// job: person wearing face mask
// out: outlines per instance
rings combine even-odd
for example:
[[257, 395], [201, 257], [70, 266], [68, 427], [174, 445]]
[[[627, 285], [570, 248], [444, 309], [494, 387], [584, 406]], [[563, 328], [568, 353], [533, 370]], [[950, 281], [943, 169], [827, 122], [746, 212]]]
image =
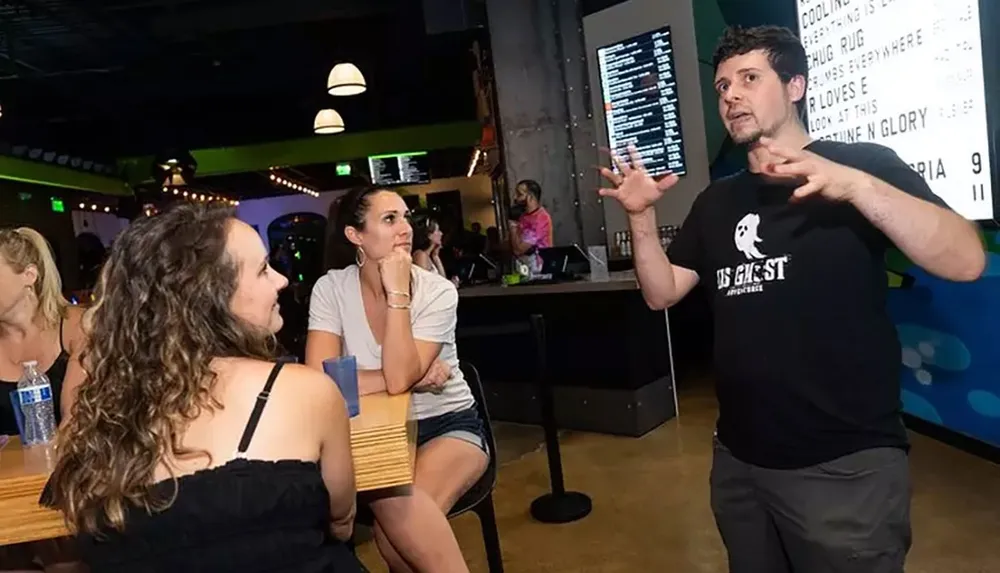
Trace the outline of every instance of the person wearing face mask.
[[600, 170], [610, 184], [600, 195], [617, 199], [627, 214], [633, 240], [633, 257], [643, 296], [652, 309], [675, 305], [700, 282], [713, 296], [715, 384], [719, 407], [711, 475], [711, 506], [734, 573], [902, 573], [911, 542], [908, 440], [900, 415], [900, 345], [886, 306], [885, 251], [893, 245], [933, 275], [956, 281], [973, 281], [984, 271], [986, 256], [977, 230], [933, 193], [923, 178], [890, 149], [876, 144], [812, 140], [800, 115], [806, 100], [808, 59], [800, 40], [786, 28], [727, 29], [713, 56], [720, 117], [734, 142], [745, 146], [750, 169], [714, 182], [699, 194], [666, 255], [658, 242], [655, 203], [679, 180], [675, 174], [653, 180], [633, 147], [629, 159], [613, 156], [618, 171]]
[[305, 364], [321, 371], [324, 359], [353, 354], [358, 362], [360, 394], [412, 392], [412, 408], [418, 431], [414, 485], [381, 492], [369, 503], [375, 517], [375, 540], [391, 571], [468, 572], [467, 566], [445, 515], [454, 504], [482, 475], [488, 463], [485, 429], [477, 413], [474, 398], [460, 370], [455, 337], [458, 299], [457, 289], [447, 278], [412, 263], [410, 251], [414, 240], [405, 201], [395, 192], [368, 186], [348, 192], [339, 202], [331, 246], [339, 251], [332, 259], [335, 268], [319, 279], [312, 290]]
[[553, 247], [553, 230], [551, 217], [540, 201], [542, 190], [539, 184], [533, 180], [522, 180], [516, 186], [512, 205], [509, 211], [509, 229], [512, 252], [514, 256], [527, 263], [534, 273], [541, 270], [541, 257], [538, 250]]
[[361, 566], [343, 542], [352, 536], [356, 496], [346, 404], [330, 378], [303, 365], [275, 363], [275, 333], [283, 326], [276, 299], [288, 281], [268, 265], [268, 255], [257, 232], [236, 218], [231, 209], [217, 205], [183, 204], [158, 215], [136, 220], [116, 239], [98, 282], [95, 304], [83, 319], [88, 338], [80, 359], [85, 376], [58, 437], [58, 461], [41, 500], [63, 513], [75, 534], [84, 562], [95, 572], [274, 571], [359, 572]]

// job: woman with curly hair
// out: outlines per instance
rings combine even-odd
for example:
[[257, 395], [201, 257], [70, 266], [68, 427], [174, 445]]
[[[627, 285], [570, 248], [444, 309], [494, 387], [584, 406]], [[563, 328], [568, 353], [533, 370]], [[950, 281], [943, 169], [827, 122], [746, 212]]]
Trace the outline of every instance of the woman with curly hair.
[[97, 303], [84, 319], [89, 339], [80, 359], [86, 375], [58, 438], [59, 461], [50, 479], [47, 502], [63, 512], [78, 538], [81, 554], [94, 572], [359, 571], [358, 563], [342, 542], [350, 538], [356, 506], [347, 411], [337, 387], [328, 377], [303, 366], [274, 364], [274, 334], [282, 325], [276, 298], [288, 281], [269, 266], [267, 253], [257, 233], [224, 208], [191, 203], [135, 222], [116, 239], [98, 285]]

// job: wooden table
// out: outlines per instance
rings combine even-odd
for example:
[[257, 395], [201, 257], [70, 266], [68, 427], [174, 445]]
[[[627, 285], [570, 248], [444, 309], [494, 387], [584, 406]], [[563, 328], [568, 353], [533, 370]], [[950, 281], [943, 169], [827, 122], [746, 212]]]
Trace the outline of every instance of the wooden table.
[[62, 513], [38, 506], [38, 500], [54, 464], [54, 454], [51, 448], [22, 448], [19, 438], [11, 437], [9, 443], [0, 450], [0, 546], [38, 540], [55, 538], [68, 535]]
[[[411, 403], [409, 394], [391, 395], [382, 393], [360, 397], [361, 414], [351, 419], [351, 440], [357, 490], [368, 491], [413, 483], [415, 465], [416, 439], [416, 421], [410, 419]], [[12, 437], [7, 445], [0, 450], [0, 546], [60, 537], [68, 534], [62, 513], [38, 506], [38, 500], [54, 464], [52, 448], [38, 448], [24, 449], [17, 437]]]
[[411, 419], [411, 399], [409, 393], [394, 395], [380, 393], [360, 397], [360, 415], [351, 419], [351, 442], [357, 491], [368, 491], [410, 484], [414, 480], [416, 444], [416, 421]]

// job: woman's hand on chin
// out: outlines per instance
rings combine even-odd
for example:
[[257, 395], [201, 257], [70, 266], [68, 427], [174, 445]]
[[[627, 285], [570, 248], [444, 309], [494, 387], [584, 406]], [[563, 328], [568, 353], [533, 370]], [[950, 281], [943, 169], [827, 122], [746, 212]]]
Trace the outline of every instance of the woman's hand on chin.
[[412, 259], [409, 252], [402, 248], [395, 250], [383, 259], [379, 261], [379, 269], [382, 283], [387, 295], [396, 294], [401, 294], [410, 295], [410, 290]]

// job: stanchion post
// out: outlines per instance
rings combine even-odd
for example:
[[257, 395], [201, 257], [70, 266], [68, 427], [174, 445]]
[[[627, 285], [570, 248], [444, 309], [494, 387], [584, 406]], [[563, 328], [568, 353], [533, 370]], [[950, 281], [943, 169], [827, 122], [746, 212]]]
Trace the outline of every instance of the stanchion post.
[[592, 508], [591, 499], [583, 493], [566, 491], [564, 483], [552, 385], [548, 374], [546, 354], [546, 334], [544, 317], [539, 314], [534, 314], [529, 317], [536, 348], [536, 380], [541, 406], [542, 424], [544, 432], [551, 486], [551, 492], [534, 500], [531, 505], [531, 515], [537, 520], [544, 523], [565, 523], [578, 520], [589, 514]]

